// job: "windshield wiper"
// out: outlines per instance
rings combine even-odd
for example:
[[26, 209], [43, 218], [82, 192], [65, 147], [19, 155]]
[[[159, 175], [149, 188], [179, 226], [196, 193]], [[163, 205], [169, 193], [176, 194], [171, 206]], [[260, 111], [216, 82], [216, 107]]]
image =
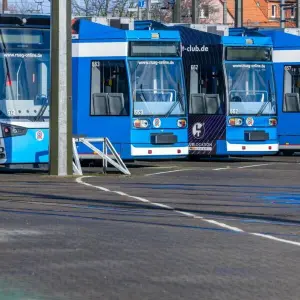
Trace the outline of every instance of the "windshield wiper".
[[256, 115], [257, 116], [261, 116], [262, 114], [266, 108], [268, 104], [273, 105], [271, 104], [275, 101], [273, 101], [271, 88], [270, 82], [268, 79], [268, 101], [264, 103]]
[[272, 102], [269, 101], [267, 102], [266, 102], [262, 105], [260, 109], [256, 115], [257, 116], [261, 116], [268, 104]]
[[44, 102], [39, 111], [37, 114], [37, 115], [34, 119], [35, 122], [39, 121], [41, 119], [45, 112], [49, 104], [48, 97], [45, 95], [38, 95], [45, 100], [44, 101]]
[[140, 97], [144, 103], [149, 113], [150, 113], [150, 110], [146, 100], [145, 94], [144, 96], [143, 86], [144, 85], [140, 84], [140, 91], [141, 89]]
[[143, 85], [141, 84], [140, 84], [140, 88], [141, 92], [140, 96], [143, 102], [147, 102], [145, 97], [143, 89]]
[[179, 81], [177, 84], [178, 86], [178, 93], [177, 91], [178, 97], [178, 102], [176, 98], [174, 103], [169, 110], [165, 115], [165, 117], [169, 117], [170, 115], [174, 110], [178, 104], [180, 104], [183, 111], [184, 109], [183, 99], [182, 95], [180, 85]]

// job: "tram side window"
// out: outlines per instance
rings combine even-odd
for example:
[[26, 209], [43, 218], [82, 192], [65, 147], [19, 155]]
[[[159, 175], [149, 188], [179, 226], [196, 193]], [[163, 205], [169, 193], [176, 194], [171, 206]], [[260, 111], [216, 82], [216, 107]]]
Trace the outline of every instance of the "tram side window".
[[284, 89], [283, 110], [285, 112], [300, 112], [300, 66], [285, 66], [284, 83]]
[[223, 72], [213, 67], [200, 69], [200, 66], [196, 65], [192, 65], [190, 70], [189, 107], [189, 114], [216, 115], [220, 115], [225, 113], [225, 92]]
[[129, 114], [129, 93], [128, 82], [125, 64], [125, 61], [108, 61], [104, 60], [92, 61], [91, 68], [91, 88], [90, 111], [91, 116], [103, 116], [107, 115], [120, 116], [125, 116]]

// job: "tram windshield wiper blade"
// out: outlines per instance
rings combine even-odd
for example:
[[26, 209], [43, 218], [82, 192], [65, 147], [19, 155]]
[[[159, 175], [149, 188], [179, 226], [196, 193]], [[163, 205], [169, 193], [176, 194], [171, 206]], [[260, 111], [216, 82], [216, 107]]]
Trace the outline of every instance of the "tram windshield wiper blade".
[[271, 89], [270, 80], [268, 80], [268, 97], [267, 102], [266, 102], [262, 105], [260, 109], [256, 115], [257, 116], [261, 116], [264, 111], [269, 103], [271, 106], [273, 102], [272, 96], [272, 92]]
[[180, 104], [181, 104], [182, 109], [184, 110], [183, 98], [182, 95], [180, 87], [180, 83], [179, 82], [177, 83], [178, 87], [178, 93], [177, 91], [178, 97], [178, 101], [176, 98], [174, 103], [169, 110], [165, 115], [165, 117], [169, 117], [170, 115], [179, 103]]
[[35, 122], [39, 121], [44, 114], [49, 104], [49, 101], [47, 96], [44, 96], [44, 98], [43, 96], [44, 102], [41, 107], [39, 111], [34, 119]]
[[144, 96], [143, 86], [144, 85], [140, 84], [140, 88], [141, 92], [140, 96], [146, 107], [149, 113], [151, 113], [148, 105], [147, 102], [145, 95]]
[[268, 102], [266, 102], [262, 105], [260, 109], [256, 115], [257, 116], [261, 116], [265, 109], [266, 109], [267, 105], [271, 103], [269, 100]]
[[169, 117], [170, 115], [176, 107], [178, 105], [179, 101], [176, 100], [173, 104], [169, 110], [165, 115], [165, 117]]

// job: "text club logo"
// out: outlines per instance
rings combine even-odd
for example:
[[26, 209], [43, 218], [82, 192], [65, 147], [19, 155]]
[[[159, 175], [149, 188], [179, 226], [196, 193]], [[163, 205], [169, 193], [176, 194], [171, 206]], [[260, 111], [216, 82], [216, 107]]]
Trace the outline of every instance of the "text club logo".
[[252, 117], [248, 117], [246, 120], [246, 124], [249, 126], [253, 126], [254, 122], [254, 119]]
[[186, 47], [182, 45], [182, 51], [193, 52], [209, 52], [209, 48], [207, 46], [203, 45], [190, 45]]
[[39, 131], [36, 132], [36, 140], [41, 141], [44, 139], [44, 133], [43, 132], [39, 130]]
[[155, 118], [153, 121], [153, 125], [155, 128], [159, 128], [161, 125], [161, 120], [159, 118]]
[[205, 132], [204, 123], [202, 123], [198, 122], [193, 125], [192, 132], [194, 137], [198, 139], [202, 138], [203, 137]]

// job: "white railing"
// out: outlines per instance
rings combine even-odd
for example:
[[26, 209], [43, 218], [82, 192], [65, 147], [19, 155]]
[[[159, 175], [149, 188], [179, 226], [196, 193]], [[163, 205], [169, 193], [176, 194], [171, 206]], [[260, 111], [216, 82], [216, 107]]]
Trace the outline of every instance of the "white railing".
[[[73, 166], [74, 174], [79, 175], [83, 175], [80, 159], [77, 149], [77, 143], [81, 143], [94, 152], [92, 153], [99, 155], [102, 160], [103, 164], [103, 172], [106, 173], [107, 171], [108, 163], [113, 166], [121, 172], [126, 175], [132, 175], [128, 169], [117, 152], [108, 138], [97, 138], [77, 137], [73, 137]], [[102, 151], [93, 145], [92, 143], [102, 143]], [[108, 151], [110, 151], [110, 156], [108, 155]]]

